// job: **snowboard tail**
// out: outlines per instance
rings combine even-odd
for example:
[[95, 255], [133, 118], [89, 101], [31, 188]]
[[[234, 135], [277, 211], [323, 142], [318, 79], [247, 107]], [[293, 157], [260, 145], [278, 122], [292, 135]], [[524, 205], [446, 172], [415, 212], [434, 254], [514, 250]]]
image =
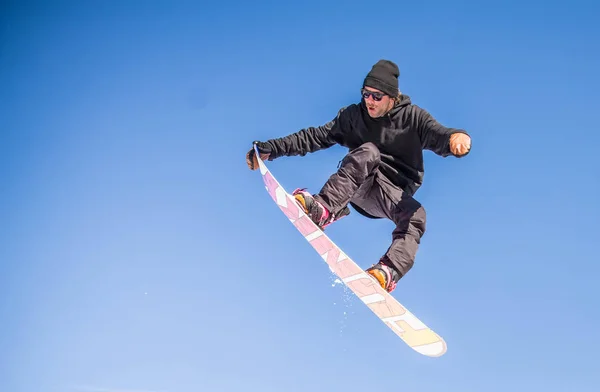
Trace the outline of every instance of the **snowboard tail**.
[[[391, 294], [386, 291], [370, 276], [342, 251], [304, 212], [297, 204], [293, 196], [289, 194], [285, 190], [268, 169], [262, 159], [258, 159], [260, 172], [267, 191], [273, 200], [291, 222], [328, 265], [335, 275], [386, 325], [410, 347], [421, 354], [432, 357], [439, 357], [447, 351], [447, 346], [445, 341], [396, 300]], [[260, 156], [255, 146], [256, 157]]]

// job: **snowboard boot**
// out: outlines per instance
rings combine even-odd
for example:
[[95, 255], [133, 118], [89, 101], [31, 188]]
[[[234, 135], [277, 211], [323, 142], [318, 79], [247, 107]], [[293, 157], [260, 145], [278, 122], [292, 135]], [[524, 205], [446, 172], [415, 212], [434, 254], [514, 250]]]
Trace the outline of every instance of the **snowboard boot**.
[[366, 270], [365, 272], [372, 276], [380, 285], [383, 289], [390, 293], [395, 289], [398, 282], [400, 278], [400, 274], [393, 268], [387, 265], [381, 260], [379, 262]]
[[305, 189], [297, 189], [292, 193], [298, 204], [313, 222], [323, 231], [327, 226], [345, 216], [350, 214], [350, 209], [346, 206], [336, 215], [332, 213], [324, 206], [313, 197], [310, 193], [305, 191]]

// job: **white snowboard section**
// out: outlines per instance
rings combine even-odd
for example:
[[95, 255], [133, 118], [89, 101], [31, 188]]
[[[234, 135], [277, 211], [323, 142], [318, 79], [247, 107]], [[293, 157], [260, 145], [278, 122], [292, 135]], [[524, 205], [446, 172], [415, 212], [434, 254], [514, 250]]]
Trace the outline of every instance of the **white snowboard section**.
[[378, 316], [380, 320], [384, 323], [411, 348], [424, 355], [434, 357], [439, 357], [447, 351], [447, 346], [444, 340], [404, 307], [391, 295], [380, 287], [378, 283], [343, 252], [338, 246], [334, 244], [320, 228], [310, 220], [291, 195], [286, 192], [285, 190], [269, 171], [264, 162], [259, 159], [260, 171], [268, 192], [277, 205], [304, 237], [308, 241], [344, 284], [348, 286], [357, 297]]

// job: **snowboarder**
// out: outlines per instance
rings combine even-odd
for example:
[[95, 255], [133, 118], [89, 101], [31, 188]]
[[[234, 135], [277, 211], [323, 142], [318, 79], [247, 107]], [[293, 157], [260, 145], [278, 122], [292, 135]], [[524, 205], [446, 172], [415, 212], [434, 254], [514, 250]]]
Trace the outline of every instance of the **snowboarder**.
[[[287, 136], [264, 141], [255, 141], [261, 160], [271, 160], [284, 156], [301, 156], [339, 144], [350, 149], [318, 194], [311, 194], [302, 188], [296, 189], [293, 194], [297, 202], [314, 222], [322, 229], [350, 213], [349, 204], [360, 214], [369, 218], [387, 218], [395, 223], [391, 245], [377, 263], [366, 269], [388, 293], [394, 290], [398, 282], [413, 266], [418, 248], [426, 228], [426, 213], [424, 208], [413, 196], [422, 184], [424, 172], [423, 161], [423, 150], [429, 150], [442, 157], [452, 156], [462, 157], [470, 153], [471, 139], [466, 130], [444, 127], [425, 110], [413, 104], [408, 96], [400, 91], [398, 86], [399, 68], [394, 62], [382, 59], [372, 66], [363, 82], [360, 102], [341, 108], [334, 119], [324, 125], [302, 129]], [[259, 168], [253, 147], [246, 155], [247, 166], [252, 170]]]

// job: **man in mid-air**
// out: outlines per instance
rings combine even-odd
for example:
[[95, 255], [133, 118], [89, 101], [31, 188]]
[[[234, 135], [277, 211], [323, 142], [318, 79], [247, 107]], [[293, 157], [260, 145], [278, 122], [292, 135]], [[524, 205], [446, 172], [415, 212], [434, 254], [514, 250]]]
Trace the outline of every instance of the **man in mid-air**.
[[[254, 142], [262, 160], [271, 160], [284, 156], [301, 156], [339, 144], [350, 149], [336, 172], [332, 174], [318, 194], [311, 194], [302, 189], [296, 189], [293, 194], [298, 204], [321, 229], [350, 213], [349, 204], [359, 213], [370, 218], [387, 218], [395, 223], [390, 246], [377, 263], [368, 268], [366, 272], [373, 276], [385, 291], [391, 292], [399, 281], [413, 266], [418, 248], [426, 228], [426, 210], [413, 196], [422, 184], [424, 172], [423, 150], [429, 150], [443, 157], [451, 156], [464, 157], [471, 149], [471, 138], [465, 130], [445, 127], [438, 122], [425, 110], [413, 104], [408, 96], [400, 92], [398, 86], [399, 68], [393, 61], [379, 60], [365, 77], [361, 91], [362, 101], [340, 109], [333, 120], [322, 126], [306, 128], [284, 137]], [[252, 171], [258, 168], [257, 158], [253, 147], [246, 155], [247, 164]]]

